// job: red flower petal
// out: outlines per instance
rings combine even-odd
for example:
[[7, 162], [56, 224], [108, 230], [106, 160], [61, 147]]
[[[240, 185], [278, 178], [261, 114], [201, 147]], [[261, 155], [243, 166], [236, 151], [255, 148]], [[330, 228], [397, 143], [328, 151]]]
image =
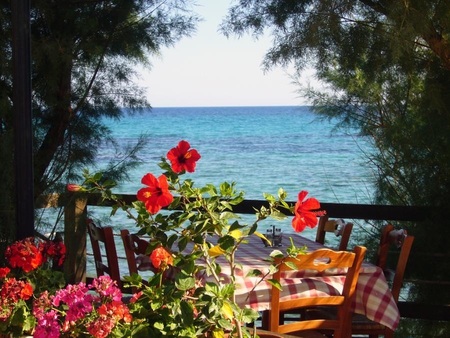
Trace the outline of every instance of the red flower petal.
[[188, 172], [194, 172], [195, 170], [196, 163], [201, 157], [198, 152], [194, 149], [190, 149], [190, 144], [186, 141], [183, 140], [178, 143], [177, 147], [171, 149], [167, 154], [168, 159], [171, 163], [172, 169], [175, 173], [179, 173], [185, 170]]
[[317, 216], [325, 213], [321, 211], [310, 211], [312, 210], [316, 210], [320, 208], [320, 204], [317, 199], [313, 198], [309, 198], [302, 202], [309, 192], [305, 191], [301, 191], [298, 195], [298, 200], [295, 206], [294, 211], [294, 217], [292, 221], [292, 227], [296, 232], [300, 232], [304, 230], [306, 226], [313, 228], [318, 224]]
[[169, 205], [173, 201], [173, 197], [169, 190], [167, 179], [163, 174], [158, 179], [150, 173], [148, 173], [142, 178], [141, 182], [149, 186], [138, 190], [137, 196], [138, 200], [142, 201], [145, 205], [148, 212], [152, 214], [158, 213], [161, 208]]

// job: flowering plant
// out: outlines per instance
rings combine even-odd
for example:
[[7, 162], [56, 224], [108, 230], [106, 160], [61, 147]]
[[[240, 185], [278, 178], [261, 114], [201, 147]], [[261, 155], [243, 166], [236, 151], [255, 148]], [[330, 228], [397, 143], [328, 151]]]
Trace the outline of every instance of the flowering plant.
[[103, 338], [111, 335], [116, 337], [131, 336], [130, 325], [132, 318], [127, 307], [122, 300], [122, 293], [109, 276], [101, 276], [90, 284], [80, 283], [76, 285], [69, 284], [63, 289], [58, 290], [54, 295], [50, 295], [46, 290], [34, 302], [33, 312], [38, 322], [33, 337], [44, 338], [89, 336]]
[[55, 270], [62, 265], [64, 260], [65, 250], [64, 244], [60, 242], [46, 241], [32, 237], [17, 241], [9, 246], [8, 246], [5, 252], [5, 257], [10, 267], [0, 268], [0, 292], [1, 296], [0, 305], [0, 333], [11, 333], [15, 335], [32, 332], [36, 322], [34, 317], [31, 313], [32, 297], [45, 289], [50, 291], [55, 290], [65, 285], [64, 277], [62, 272]]
[[[223, 337], [226, 331], [232, 336], [249, 337], [250, 333], [242, 324], [252, 324], [258, 317], [258, 313], [250, 308], [237, 306], [235, 295], [236, 288], [235, 277], [241, 266], [235, 259], [236, 250], [247, 242], [249, 236], [256, 235], [268, 241], [257, 229], [260, 222], [268, 218], [279, 220], [287, 218], [282, 209], [294, 214], [292, 225], [295, 231], [302, 231], [306, 226], [315, 227], [320, 203], [314, 198], [305, 199], [307, 192], [303, 191], [299, 194], [299, 201], [293, 206], [285, 201], [288, 194], [281, 188], [277, 195], [263, 194], [269, 205], [255, 210], [256, 218], [252, 224], [244, 224], [238, 215], [233, 212], [233, 207], [244, 201], [244, 192], [236, 190], [236, 184], [224, 182], [219, 187], [209, 184], [203, 187], [196, 187], [192, 179], [181, 180], [182, 174], [195, 172], [197, 162], [201, 157], [197, 150], [190, 148], [188, 141], [180, 141], [177, 146], [171, 149], [159, 165], [164, 172], [159, 177], [147, 172], [141, 181], [145, 186], [137, 192], [137, 201], [127, 206], [119, 196], [111, 192], [116, 182], [102, 179], [101, 174], [90, 175], [86, 171], [83, 186], [76, 186], [76, 191], [91, 192], [101, 192], [103, 200], [114, 200], [112, 215], [122, 208], [136, 224], [139, 234], [151, 237], [147, 251], [156, 273], [144, 284], [141, 277], [137, 275], [125, 277], [130, 285], [142, 291], [133, 297], [137, 300], [129, 306], [135, 319], [141, 319], [148, 337]], [[260, 277], [261, 281], [274, 271], [275, 265], [266, 272], [255, 270], [248, 275]], [[224, 267], [217, 261], [218, 257], [224, 257], [229, 266], [229, 275], [225, 278], [221, 273]], [[304, 250], [291, 245], [287, 250], [288, 255], [296, 255]], [[279, 256], [282, 252], [275, 250], [272, 256]], [[276, 287], [276, 281], [269, 280]]]

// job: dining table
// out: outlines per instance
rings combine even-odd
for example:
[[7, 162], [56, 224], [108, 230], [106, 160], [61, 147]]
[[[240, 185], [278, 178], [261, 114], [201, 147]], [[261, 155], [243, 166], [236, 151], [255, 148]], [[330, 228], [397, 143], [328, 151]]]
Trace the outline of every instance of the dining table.
[[[261, 280], [261, 277], [249, 277], [248, 273], [255, 269], [259, 270], [264, 273], [269, 269], [270, 264], [267, 259], [273, 250], [279, 250], [285, 254], [291, 239], [296, 247], [305, 247], [306, 252], [328, 247], [295, 233], [284, 235], [283, 241], [276, 246], [267, 246], [262, 239], [255, 235], [247, 237], [248, 243], [242, 243], [235, 253], [235, 260], [243, 269], [236, 269], [234, 279], [236, 287], [235, 294], [237, 305], [249, 307], [260, 312], [265, 312], [270, 309], [270, 298], [272, 285], [265, 279]], [[356, 294], [352, 304], [352, 312], [363, 315], [375, 322], [380, 323], [393, 330], [398, 326], [400, 315], [397, 305], [392, 295], [387, 281], [381, 268], [369, 262], [363, 261], [356, 287]], [[329, 269], [322, 273], [311, 270], [296, 270], [286, 271], [283, 275], [280, 299], [285, 300], [305, 297], [328, 296], [340, 294], [345, 280], [345, 271], [339, 271], [335, 269]], [[227, 283], [230, 277], [230, 271], [229, 264], [221, 257], [216, 257], [217, 262], [221, 265], [220, 277]], [[140, 259], [138, 263], [138, 269], [145, 270], [150, 261]]]

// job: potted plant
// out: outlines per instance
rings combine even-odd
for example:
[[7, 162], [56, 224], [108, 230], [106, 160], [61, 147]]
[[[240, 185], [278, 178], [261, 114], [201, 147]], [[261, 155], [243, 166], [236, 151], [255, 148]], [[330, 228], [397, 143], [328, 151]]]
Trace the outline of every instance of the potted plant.
[[[193, 173], [201, 156], [187, 141], [180, 141], [177, 146], [171, 149], [159, 165], [163, 172], [159, 177], [149, 173], [142, 178], [143, 188], [137, 192], [137, 201], [128, 206], [112, 190], [117, 183], [102, 177], [101, 173], [92, 175], [85, 171], [85, 181], [82, 186], [70, 185], [69, 190], [84, 192], [101, 192], [103, 200], [114, 201], [112, 216], [121, 208], [136, 225], [138, 234], [150, 236], [148, 256], [158, 272], [145, 283], [139, 275], [125, 277], [129, 284], [141, 290], [129, 305], [133, 321], [140, 328], [134, 333], [154, 337], [222, 337], [226, 334], [239, 337], [250, 337], [251, 333], [244, 325], [254, 323], [259, 314], [250, 308], [237, 306], [235, 296], [235, 272], [241, 268], [234, 255], [241, 245], [245, 245], [249, 236], [258, 236], [268, 241], [258, 230], [258, 224], [269, 217], [276, 220], [281, 220], [287, 217], [283, 211], [294, 213], [293, 226], [295, 231], [302, 231], [306, 226], [315, 227], [320, 203], [314, 198], [305, 199], [307, 192], [302, 191], [295, 206], [286, 202], [287, 193], [280, 188], [277, 195], [263, 194], [269, 205], [255, 211], [256, 219], [250, 224], [245, 224], [232, 209], [244, 200], [244, 192], [237, 191], [235, 183], [224, 182], [218, 187], [209, 184], [198, 188], [192, 179], [181, 179], [186, 172]], [[223, 279], [220, 273], [223, 267], [215, 261], [219, 256], [225, 257], [230, 269], [229, 278]], [[250, 276], [259, 276], [262, 280], [270, 275], [277, 268], [273, 265], [269, 271], [251, 271]], [[291, 244], [286, 254], [295, 256], [306, 248], [297, 248]], [[278, 249], [271, 256], [283, 255]], [[269, 279], [276, 287], [278, 282]]]
[[0, 268], [0, 333], [7, 336], [17, 336], [31, 334], [34, 330], [36, 324], [36, 320], [32, 313], [32, 304], [33, 298], [44, 290], [52, 292], [65, 285], [64, 277], [62, 272], [57, 269], [63, 264], [65, 252], [65, 246], [62, 242], [45, 241], [35, 237], [30, 237], [15, 242], [8, 246], [5, 252], [6, 262], [10, 265]]

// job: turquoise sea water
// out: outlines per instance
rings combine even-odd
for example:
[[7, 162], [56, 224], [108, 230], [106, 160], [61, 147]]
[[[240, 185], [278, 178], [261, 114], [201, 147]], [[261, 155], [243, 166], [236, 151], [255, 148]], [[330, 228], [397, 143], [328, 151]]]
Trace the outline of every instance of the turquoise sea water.
[[[113, 137], [121, 144], [134, 144], [140, 135], [144, 133], [148, 136], [147, 146], [141, 156], [145, 163], [130, 173], [131, 181], [123, 183], [118, 188], [116, 192], [134, 194], [142, 187], [140, 180], [149, 171], [158, 177], [162, 172], [157, 164], [162, 157], [181, 140], [187, 140], [202, 156], [198, 162], [195, 173], [185, 175], [194, 180], [197, 186], [209, 183], [218, 186], [222, 181], [237, 182], [237, 189], [245, 191], [246, 198], [263, 200], [263, 192], [276, 195], [280, 187], [288, 192], [288, 201], [296, 201], [298, 192], [306, 189], [309, 193], [308, 197], [314, 197], [323, 202], [358, 203], [370, 203], [373, 189], [371, 182], [371, 172], [363, 156], [363, 151], [370, 151], [370, 147], [360, 138], [355, 130], [333, 131], [336, 122], [318, 121], [316, 116], [306, 107], [203, 107], [201, 108], [154, 108], [141, 115], [125, 117], [121, 122], [108, 122]], [[89, 207], [89, 210], [94, 211], [93, 218], [103, 217], [102, 225], [111, 225], [117, 229], [126, 227], [133, 231], [134, 226], [124, 213], [118, 213], [111, 219], [104, 217], [109, 213], [102, 208]], [[103, 148], [97, 160], [99, 169], [115, 155], [111, 149]], [[274, 223], [286, 233], [292, 232], [291, 219]], [[303, 234], [311, 239], [315, 237], [315, 229], [307, 229]], [[243, 220], [250, 222], [254, 219], [254, 215], [244, 215]], [[123, 255], [122, 246], [118, 238], [118, 254]], [[274, 221], [265, 221], [260, 227], [270, 226]], [[126, 274], [126, 266], [121, 266], [122, 271]]]
[[[250, 199], [262, 199], [262, 192], [275, 194], [280, 186], [288, 192], [290, 200], [295, 200], [300, 190], [307, 190], [313, 196], [324, 202], [359, 203], [369, 203], [372, 189], [370, 180], [371, 172], [367, 166], [361, 149], [368, 151], [368, 145], [357, 135], [356, 131], [344, 131], [333, 132], [334, 123], [318, 121], [308, 107], [204, 107], [200, 108], [154, 108], [142, 115], [127, 117], [119, 123], [113, 122], [108, 123], [114, 138], [122, 144], [134, 143], [141, 133], [148, 134], [148, 145], [141, 157], [146, 163], [131, 173], [131, 182], [127, 182], [118, 188], [124, 193], [134, 193], [141, 187], [140, 178], [149, 171], [159, 176], [161, 169], [156, 165], [163, 156], [182, 139], [187, 140], [202, 156], [197, 165], [196, 173], [188, 175], [199, 184], [211, 183], [216, 185], [224, 181], [236, 181], [238, 189], [246, 191], [246, 197]], [[99, 163], [105, 162], [115, 155], [104, 149], [98, 159]]]

